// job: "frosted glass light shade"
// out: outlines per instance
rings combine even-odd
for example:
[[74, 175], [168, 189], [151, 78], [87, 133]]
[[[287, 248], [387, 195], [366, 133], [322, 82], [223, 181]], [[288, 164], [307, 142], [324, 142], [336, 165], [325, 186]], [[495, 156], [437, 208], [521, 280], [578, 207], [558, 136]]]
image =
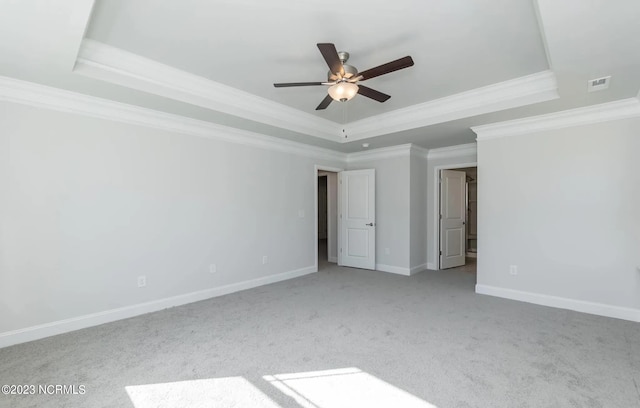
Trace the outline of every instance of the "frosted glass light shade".
[[352, 99], [357, 93], [359, 88], [356, 84], [348, 82], [340, 82], [336, 84], [329, 87], [328, 92], [332, 99], [343, 102]]

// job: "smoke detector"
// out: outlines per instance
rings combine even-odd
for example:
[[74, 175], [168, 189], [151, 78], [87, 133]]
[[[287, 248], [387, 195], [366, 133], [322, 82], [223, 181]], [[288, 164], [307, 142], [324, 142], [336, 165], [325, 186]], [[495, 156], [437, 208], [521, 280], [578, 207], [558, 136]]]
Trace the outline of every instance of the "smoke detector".
[[605, 76], [607, 77], [603, 77], [589, 80], [588, 83], [588, 92], [593, 92], [608, 89], [610, 84], [611, 76]]

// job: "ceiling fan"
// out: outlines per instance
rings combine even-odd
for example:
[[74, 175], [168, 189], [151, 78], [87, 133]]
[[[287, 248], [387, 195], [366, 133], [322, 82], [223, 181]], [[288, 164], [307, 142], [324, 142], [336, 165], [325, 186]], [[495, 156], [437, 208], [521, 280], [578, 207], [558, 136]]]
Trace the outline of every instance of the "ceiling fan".
[[322, 85], [329, 86], [327, 95], [317, 107], [316, 110], [321, 110], [326, 109], [333, 100], [344, 102], [350, 100], [357, 94], [373, 99], [379, 102], [385, 102], [391, 96], [359, 84], [361, 82], [382, 75], [413, 66], [414, 62], [410, 56], [404, 57], [370, 69], [359, 73], [356, 68], [346, 63], [349, 57], [349, 53], [342, 51], [338, 53], [333, 43], [318, 43], [317, 45], [329, 68], [328, 80], [324, 82], [273, 83], [275, 87], [319, 86]]

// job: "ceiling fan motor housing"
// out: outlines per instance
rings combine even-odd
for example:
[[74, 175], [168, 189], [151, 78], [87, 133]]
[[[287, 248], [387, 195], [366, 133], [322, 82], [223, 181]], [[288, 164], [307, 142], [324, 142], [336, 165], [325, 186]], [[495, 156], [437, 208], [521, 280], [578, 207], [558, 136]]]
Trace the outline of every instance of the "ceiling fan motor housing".
[[[343, 51], [339, 51], [338, 56], [343, 65], [344, 73], [343, 77], [348, 79], [357, 76], [358, 72], [357, 68], [351, 65], [346, 64], [350, 56], [348, 52]], [[330, 71], [328, 73], [328, 81], [334, 81], [340, 79], [339, 77]]]

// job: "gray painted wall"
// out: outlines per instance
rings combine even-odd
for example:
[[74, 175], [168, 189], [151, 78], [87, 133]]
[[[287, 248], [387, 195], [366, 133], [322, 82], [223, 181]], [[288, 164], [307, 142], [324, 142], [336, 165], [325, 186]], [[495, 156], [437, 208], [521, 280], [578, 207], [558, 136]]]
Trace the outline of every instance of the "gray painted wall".
[[[345, 163], [317, 159], [2, 102], [0, 112], [0, 302], [0, 333], [105, 311], [311, 267], [314, 261], [314, 164], [345, 168]], [[638, 163], [640, 120], [626, 120], [517, 137], [484, 141], [479, 144], [479, 234], [478, 283], [482, 285], [640, 309], [640, 216], [640, 170]], [[431, 159], [408, 155], [350, 162], [349, 169], [375, 168], [377, 180], [377, 263], [399, 268], [416, 268], [426, 262], [437, 264], [436, 167], [476, 162], [475, 153], [464, 157]], [[148, 277], [145, 289], [136, 287], [139, 274]], [[519, 275], [508, 275], [509, 265], [518, 265]], [[208, 272], [211, 263], [217, 264], [217, 273]]]
[[[636, 269], [640, 264], [640, 160], [640, 119], [630, 119], [544, 132], [527, 135], [478, 142], [479, 199], [478, 284], [501, 288], [635, 309], [640, 309], [640, 272]], [[509, 265], [518, 265], [518, 275], [509, 275]]]
[[424, 155], [412, 154], [410, 160], [410, 267], [415, 271], [419, 271], [426, 268], [427, 264], [427, 221], [428, 217], [427, 210], [428, 195], [427, 184], [427, 177], [428, 171], [427, 160]]
[[[7, 103], [2, 103], [0, 109], [0, 192], [0, 333], [27, 327], [263, 277], [312, 266], [314, 262], [313, 176], [315, 164], [344, 168], [344, 163], [336, 163], [235, 144]], [[146, 275], [147, 287], [137, 288], [138, 275]], [[208, 272], [211, 263], [217, 264], [217, 273]], [[262, 255], [268, 255], [268, 264], [262, 265]], [[305, 211], [305, 218], [299, 218], [299, 210]]]

